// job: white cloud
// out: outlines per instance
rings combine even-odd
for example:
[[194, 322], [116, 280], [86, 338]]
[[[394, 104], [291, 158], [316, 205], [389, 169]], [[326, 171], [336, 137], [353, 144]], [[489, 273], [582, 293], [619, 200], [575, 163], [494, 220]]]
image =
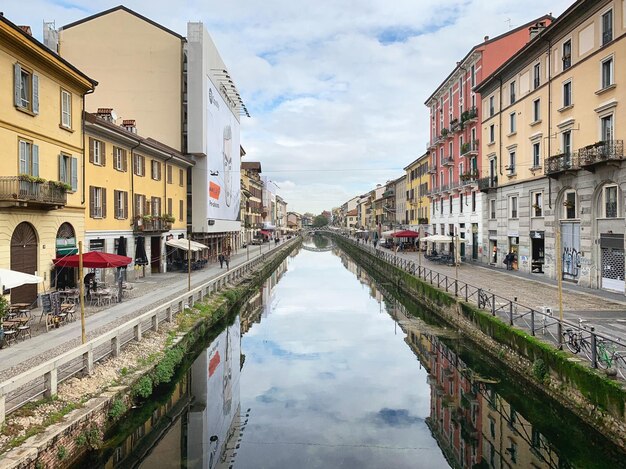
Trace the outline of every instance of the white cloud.
[[[247, 152], [247, 161], [261, 160], [263, 171], [278, 183], [288, 181], [293, 185], [282, 191], [290, 210], [320, 212], [401, 174], [403, 167], [425, 151], [428, 132], [428, 112], [423, 103], [463, 56], [486, 35], [495, 36], [507, 31], [510, 24], [519, 26], [548, 12], [544, 0], [493, 0], [489, 2], [478, 0], [396, 0], [391, 4], [383, 0], [322, 1], [311, 4], [289, 0], [242, 0], [218, 7], [199, 0], [188, 1], [172, 10], [170, 1], [158, 0], [136, 0], [125, 3], [128, 7], [184, 35], [187, 21], [203, 21], [212, 35], [253, 117], [242, 121], [242, 143]], [[33, 25], [36, 30], [43, 20], [54, 20], [61, 25], [118, 5], [107, 1], [30, 1], [28, 10], [17, 0], [5, 0], [3, 7], [6, 16], [16, 23]], [[555, 0], [550, 4], [555, 14], [560, 14], [573, 0]]]

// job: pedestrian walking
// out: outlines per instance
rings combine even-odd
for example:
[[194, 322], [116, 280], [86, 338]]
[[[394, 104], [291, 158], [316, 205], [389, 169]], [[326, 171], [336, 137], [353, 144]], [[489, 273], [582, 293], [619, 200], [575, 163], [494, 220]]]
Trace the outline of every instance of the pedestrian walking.
[[220, 253], [218, 257], [218, 259], [220, 263], [220, 268], [223, 268], [223, 263], [224, 265], [225, 258], [224, 254]]
[[224, 255], [224, 261], [226, 265], [227, 270], [229, 270], [229, 268], [230, 256], [226, 255], [225, 257]]
[[507, 266], [507, 270], [512, 270], [513, 256], [514, 256], [512, 252], [510, 252], [505, 256], [504, 260], [504, 264]]

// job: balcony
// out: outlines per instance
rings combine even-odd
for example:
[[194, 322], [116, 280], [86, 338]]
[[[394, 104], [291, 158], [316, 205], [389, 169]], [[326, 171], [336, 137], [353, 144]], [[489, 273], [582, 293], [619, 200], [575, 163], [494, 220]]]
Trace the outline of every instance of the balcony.
[[459, 132], [463, 130], [463, 123], [461, 122], [457, 119], [453, 119], [450, 123], [450, 132], [453, 133]]
[[578, 154], [578, 159], [580, 167], [593, 172], [595, 166], [599, 164], [625, 160], [624, 158], [623, 140], [609, 140], [598, 142], [579, 149]]
[[59, 183], [48, 181], [41, 181], [36, 178], [31, 178], [34, 180], [27, 180], [20, 176], [12, 176], [8, 177], [0, 177], [0, 205], [5, 207], [10, 206], [25, 207], [46, 210], [51, 210], [63, 208], [67, 202], [67, 198], [66, 189]]
[[442, 192], [446, 192], [446, 193], [451, 191], [451, 185], [449, 184], [443, 184], [445, 185], [441, 185], [439, 189], [441, 193]]
[[566, 153], [562, 153], [548, 158], [546, 159], [544, 174], [550, 177], [554, 177], [567, 172], [576, 171], [580, 169], [579, 162], [579, 156], [575, 153], [573, 154], [568, 152]]
[[430, 167], [429, 166], [428, 173], [431, 174], [436, 174], [438, 169], [437, 165], [435, 165]]
[[429, 219], [427, 218], [418, 218], [418, 224], [423, 225], [428, 225], [429, 223]]
[[478, 187], [481, 192], [488, 192], [493, 189], [496, 189], [498, 185], [498, 181], [497, 176], [488, 177], [480, 178], [476, 181], [478, 182]]
[[382, 195], [383, 199], [384, 198], [394, 197], [395, 195], [395, 190], [386, 190]]
[[472, 107], [466, 111], [462, 113], [461, 117], [461, 121], [463, 124], [466, 123], [470, 123], [477, 122], [478, 115], [476, 107]]
[[462, 156], [476, 156], [478, 155], [479, 147], [479, 140], [477, 139], [471, 142], [466, 142], [461, 146], [461, 150], [460, 152]]
[[172, 226], [172, 221], [167, 221], [160, 217], [143, 216], [135, 217], [134, 224], [134, 231], [146, 233], [147, 232], [162, 232], [169, 231]]
[[454, 158], [453, 156], [449, 156], [444, 158], [443, 157], [442, 164], [444, 166], [454, 166]]

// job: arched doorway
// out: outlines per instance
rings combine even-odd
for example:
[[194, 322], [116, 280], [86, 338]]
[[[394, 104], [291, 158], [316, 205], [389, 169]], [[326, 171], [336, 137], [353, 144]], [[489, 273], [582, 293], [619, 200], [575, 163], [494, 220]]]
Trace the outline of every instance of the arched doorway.
[[[37, 234], [33, 226], [27, 222], [22, 222], [14, 230], [11, 240], [11, 269], [17, 271], [35, 275], [37, 269], [38, 249], [38, 245]], [[11, 290], [11, 303], [33, 303], [37, 297], [37, 284], [28, 284]]]
[[[68, 255], [72, 255], [77, 253], [75, 231], [73, 227], [70, 223], [65, 222], [60, 225], [56, 235], [56, 258], [61, 258]], [[54, 286], [55, 286], [59, 289], [68, 288], [72, 288], [76, 286], [75, 277], [75, 268], [59, 268], [55, 270], [52, 278]]]

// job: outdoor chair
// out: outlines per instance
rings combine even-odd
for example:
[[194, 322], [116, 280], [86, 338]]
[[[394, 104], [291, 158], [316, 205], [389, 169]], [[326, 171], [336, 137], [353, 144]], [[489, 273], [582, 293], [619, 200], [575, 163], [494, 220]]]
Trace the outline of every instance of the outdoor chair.
[[16, 342], [17, 338], [17, 333], [18, 331], [14, 329], [6, 329], [2, 332], [4, 332], [2, 339], [2, 344], [8, 346], [9, 346], [11, 341]]
[[27, 333], [29, 338], [32, 338], [30, 322], [31, 321], [31, 317], [27, 317], [29, 318], [17, 328], [17, 334], [15, 339], [20, 338], [23, 340], [25, 340]]

